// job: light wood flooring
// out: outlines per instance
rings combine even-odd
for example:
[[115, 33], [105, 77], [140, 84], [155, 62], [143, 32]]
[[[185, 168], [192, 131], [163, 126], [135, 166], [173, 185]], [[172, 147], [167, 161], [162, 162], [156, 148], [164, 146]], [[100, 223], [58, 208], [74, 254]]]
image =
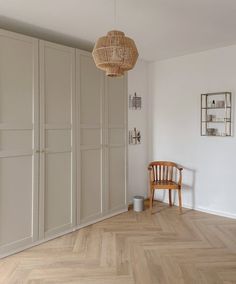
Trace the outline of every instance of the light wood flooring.
[[222, 283], [227, 284], [236, 282], [236, 220], [211, 215], [191, 210], [184, 209], [180, 216], [177, 207], [170, 208], [166, 205], [158, 203], [155, 208], [158, 213], [150, 215], [148, 209], [141, 213], [136, 213], [131, 210], [128, 212], [98, 223], [4, 259], [0, 260], [0, 283], [9, 284], [22, 283], [33, 284], [46, 283], [111, 284], [188, 283], [210, 283], [215, 284]]

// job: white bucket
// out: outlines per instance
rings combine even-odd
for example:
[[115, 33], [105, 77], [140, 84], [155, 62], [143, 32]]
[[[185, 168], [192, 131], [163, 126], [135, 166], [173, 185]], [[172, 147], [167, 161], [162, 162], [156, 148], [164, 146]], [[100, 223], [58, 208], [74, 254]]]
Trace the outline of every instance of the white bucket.
[[133, 210], [137, 212], [140, 212], [144, 210], [144, 197], [142, 196], [134, 196], [133, 201]]

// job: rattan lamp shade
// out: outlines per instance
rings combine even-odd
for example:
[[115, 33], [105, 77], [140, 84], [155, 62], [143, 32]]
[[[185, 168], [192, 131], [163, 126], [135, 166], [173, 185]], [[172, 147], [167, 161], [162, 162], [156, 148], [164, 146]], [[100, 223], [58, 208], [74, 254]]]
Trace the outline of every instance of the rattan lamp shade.
[[107, 33], [107, 36], [102, 37], [98, 39], [95, 45], [92, 53], [96, 66], [101, 70], [105, 71], [107, 76], [115, 77], [124, 75], [124, 72], [132, 69], [137, 61], [138, 56], [138, 52], [134, 41], [130, 38], [126, 37], [123, 32], [114, 30]]

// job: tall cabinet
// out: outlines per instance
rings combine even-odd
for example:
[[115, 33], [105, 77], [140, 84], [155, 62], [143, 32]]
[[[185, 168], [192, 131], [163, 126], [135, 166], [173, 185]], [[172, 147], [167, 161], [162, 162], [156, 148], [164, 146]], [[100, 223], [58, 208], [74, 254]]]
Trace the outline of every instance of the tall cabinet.
[[77, 50], [76, 57], [78, 104], [78, 170], [78, 199], [77, 216], [78, 224], [83, 224], [110, 214], [123, 210], [127, 208], [126, 193], [126, 148], [127, 110], [127, 78], [109, 78], [105, 77], [103, 72], [98, 70], [94, 64], [91, 54], [87, 52]]
[[76, 199], [76, 183], [76, 179], [75, 123], [75, 49], [44, 41], [40, 41], [39, 45], [40, 57], [40, 140], [40, 183], [39, 216], [40, 238], [49, 237], [61, 232], [65, 231], [75, 225]]
[[36, 152], [39, 146], [39, 119], [38, 112], [39, 108], [38, 95], [38, 41], [32, 38], [0, 30], [0, 242], [1, 252], [5, 253], [18, 247], [24, 246], [29, 244], [36, 240], [38, 235], [38, 192], [38, 155]]
[[0, 257], [16, 252], [33, 245], [77, 229], [105, 218], [127, 210], [126, 189], [127, 169], [126, 165], [127, 153], [126, 137], [127, 127], [127, 78], [106, 78], [104, 73], [96, 68], [91, 53], [6, 31], [0, 29]]
[[78, 128], [77, 126], [78, 144], [78, 156], [77, 160], [78, 166], [78, 187], [77, 204], [81, 204], [77, 208], [77, 223], [82, 224], [93, 220], [102, 216], [103, 208], [103, 200], [104, 178], [103, 174], [104, 164], [104, 147], [103, 143], [104, 139], [104, 135], [103, 126], [105, 117], [103, 112], [104, 106], [104, 74], [96, 68], [90, 53], [77, 50], [76, 55], [76, 66], [77, 74], [76, 78], [77, 86]]
[[105, 197], [105, 210], [110, 213], [116, 212], [126, 207], [126, 199], [127, 169], [126, 165], [127, 155], [127, 146], [126, 148], [127, 138], [126, 134], [127, 128], [127, 86], [126, 77], [112, 78], [106, 77], [105, 80], [105, 114], [106, 116], [104, 125], [105, 137], [105, 169], [106, 183], [105, 190], [106, 188]]

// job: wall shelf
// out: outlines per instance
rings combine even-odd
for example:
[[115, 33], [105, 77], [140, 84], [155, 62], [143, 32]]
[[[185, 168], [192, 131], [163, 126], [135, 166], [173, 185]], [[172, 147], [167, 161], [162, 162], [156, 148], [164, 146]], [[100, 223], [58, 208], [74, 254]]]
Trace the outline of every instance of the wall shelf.
[[222, 92], [220, 93], [209, 93], [201, 95], [201, 136], [212, 136], [227, 137], [232, 136], [232, 96], [231, 92]]
[[225, 107], [204, 107], [201, 109], [219, 109], [232, 108], [228, 106], [227, 106]]
[[231, 123], [233, 122], [226, 120], [228, 121], [201, 121], [204, 123]]

